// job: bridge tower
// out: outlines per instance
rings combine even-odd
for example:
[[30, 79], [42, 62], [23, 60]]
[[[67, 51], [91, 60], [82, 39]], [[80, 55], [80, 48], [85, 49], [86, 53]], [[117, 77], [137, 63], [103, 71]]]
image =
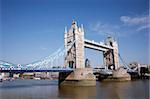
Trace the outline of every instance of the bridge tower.
[[108, 68], [108, 69], [112, 69], [115, 70], [119, 68], [119, 64], [118, 49], [118, 44], [112, 37], [108, 37], [105, 42], [105, 44], [112, 47], [114, 49], [110, 49], [104, 52], [103, 51], [104, 61], [105, 66], [109, 67]]
[[[82, 27], [78, 27], [76, 22], [74, 20], [68, 32], [66, 28], [65, 31], [64, 38], [65, 48], [67, 49], [69, 48], [68, 52], [66, 53], [65, 60], [65, 66], [69, 66], [70, 68], [74, 68], [73, 72], [60, 72], [59, 75], [59, 85], [65, 85], [82, 86], [95, 86], [96, 84], [96, 80], [94, 75], [93, 74], [93, 69], [89, 67], [85, 68], [84, 55], [84, 32], [83, 25], [80, 26]], [[70, 45], [72, 45], [71, 47], [70, 49]]]
[[67, 50], [68, 45], [74, 42], [75, 40], [75, 42], [71, 48], [67, 53], [66, 57], [65, 58], [65, 66], [68, 66], [72, 68], [85, 68], [84, 59], [84, 32], [83, 25], [80, 26], [82, 27], [78, 27], [76, 22], [74, 21], [73, 21], [70, 29], [69, 30], [68, 32], [66, 27], [65, 29], [64, 40], [65, 47]]

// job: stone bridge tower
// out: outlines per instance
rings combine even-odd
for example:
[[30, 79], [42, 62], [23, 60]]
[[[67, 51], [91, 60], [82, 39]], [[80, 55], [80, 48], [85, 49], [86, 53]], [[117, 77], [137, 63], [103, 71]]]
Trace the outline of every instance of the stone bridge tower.
[[73, 21], [70, 29], [69, 30], [68, 32], [66, 28], [65, 27], [64, 42], [66, 50], [68, 46], [68, 45], [74, 42], [75, 40], [75, 42], [71, 48], [67, 53], [66, 57], [65, 58], [65, 66], [68, 66], [72, 68], [83, 68], [85, 67], [84, 60], [84, 32], [83, 25], [80, 26], [82, 27], [78, 27], [76, 22], [74, 21]]
[[114, 49], [110, 49], [104, 52], [103, 53], [104, 59], [104, 63], [108, 68], [109, 69], [117, 70], [115, 69], [119, 68], [119, 64], [118, 51], [118, 44], [112, 37], [108, 37], [105, 42], [105, 44], [110, 46]]
[[[69, 49], [66, 54], [65, 59], [65, 66], [70, 66], [68, 67], [73, 68], [75, 69], [71, 72], [60, 72], [59, 75], [59, 85], [63, 85], [84, 86], [95, 86], [96, 84], [96, 79], [93, 73], [93, 69], [91, 68], [85, 68], [84, 55], [84, 30], [82, 24], [81, 27], [78, 27], [76, 22], [74, 20], [68, 32], [66, 28], [65, 30], [64, 39], [65, 47], [66, 49], [70, 48]], [[70, 47], [71, 44], [71, 49]]]

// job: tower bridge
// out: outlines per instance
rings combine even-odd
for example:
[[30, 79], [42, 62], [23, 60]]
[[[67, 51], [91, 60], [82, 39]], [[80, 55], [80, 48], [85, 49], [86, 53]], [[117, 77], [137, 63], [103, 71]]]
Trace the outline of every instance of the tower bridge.
[[96, 50], [104, 52], [103, 53], [105, 67], [106, 65], [109, 69], [112, 65], [114, 70], [120, 67], [119, 66], [118, 60], [119, 62], [118, 55], [118, 46], [117, 42], [112, 39], [114, 38], [108, 37], [105, 42], [101, 42], [99, 43], [94, 41], [88, 40], [84, 38], [84, 29], [82, 24], [81, 27], [78, 27], [76, 22], [74, 21], [73, 20], [71, 28], [67, 31], [67, 29], [65, 29], [64, 40], [65, 44], [65, 48], [67, 48], [67, 45], [72, 42], [75, 41], [74, 45], [73, 46], [70, 50], [69, 49], [65, 58], [65, 65], [69, 65], [69, 67], [74, 68], [85, 68], [84, 56], [85, 52], [84, 53], [84, 48], [87, 48]]
[[[59, 48], [58, 50], [49, 56], [35, 62], [30, 63], [22, 65], [18, 65], [11, 63], [3, 61], [0, 61], [0, 72], [12, 72], [16, 73], [23, 72], [60, 72], [59, 75], [59, 84], [66, 85], [86, 85], [84, 86], [94, 85], [96, 84], [95, 80], [95, 76], [93, 74], [93, 68], [86, 67], [85, 64], [85, 60], [84, 56], [85, 52], [84, 53], [84, 48], [87, 48], [95, 50], [102, 51], [104, 60], [105, 72], [109, 74], [113, 71], [115, 71], [120, 68], [119, 63], [118, 49], [118, 45], [116, 41], [111, 37], [109, 37], [104, 41], [106, 42], [97, 42], [85, 39], [84, 36], [84, 29], [82, 24], [81, 27], [78, 27], [76, 22], [74, 21], [73, 21], [70, 29], [68, 31], [66, 27], [65, 29], [64, 36], [64, 47]], [[64, 63], [60, 65], [54, 65], [54, 62], [60, 59], [61, 57], [61, 60], [64, 60]], [[116, 76], [121, 75], [116, 73], [115, 73]], [[59, 67], [57, 68], [53, 68], [57, 66]]]

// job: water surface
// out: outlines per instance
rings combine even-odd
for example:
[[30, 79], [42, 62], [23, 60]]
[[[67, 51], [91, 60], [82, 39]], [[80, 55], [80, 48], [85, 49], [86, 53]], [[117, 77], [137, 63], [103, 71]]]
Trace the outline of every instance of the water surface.
[[7, 81], [0, 83], [0, 99], [149, 99], [149, 81], [147, 80], [140, 80], [124, 82], [97, 82], [96, 87], [60, 87], [57, 85], [58, 83], [57, 81], [47, 80], [17, 80], [13, 81], [10, 81], [12, 82]]

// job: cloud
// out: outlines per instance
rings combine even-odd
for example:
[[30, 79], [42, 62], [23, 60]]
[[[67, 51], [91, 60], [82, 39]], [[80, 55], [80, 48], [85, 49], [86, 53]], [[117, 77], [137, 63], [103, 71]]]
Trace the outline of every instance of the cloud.
[[108, 24], [104, 23], [98, 22], [95, 24], [91, 24], [90, 27], [91, 30], [98, 33], [99, 34], [106, 36], [114, 36], [116, 32], [117, 33], [120, 31], [118, 31], [120, 27], [121, 26], [116, 25], [112, 25], [107, 23]]
[[148, 15], [146, 16], [147, 15], [143, 16], [134, 17], [126, 16], [121, 16], [119, 21], [119, 19], [118, 18], [119, 23], [118, 21], [118, 24], [103, 23], [101, 22], [100, 21], [94, 24], [91, 24], [90, 27], [91, 31], [98, 33], [98, 34], [108, 36], [108, 35], [111, 36], [128, 36], [134, 34], [139, 33], [143, 30], [149, 29], [150, 28], [149, 21], [149, 17]]
[[126, 16], [122, 16], [120, 17], [120, 21], [124, 23], [125, 25], [134, 26], [136, 27], [136, 31], [139, 32], [146, 29], [150, 28], [149, 21], [149, 16], [147, 15], [143, 16], [138, 16], [134, 17]]
[[135, 31], [139, 31], [138, 32], [143, 30], [146, 29], [150, 28], [150, 24], [147, 25], [145, 25], [140, 27]]
[[148, 24], [149, 22], [149, 16], [145, 16], [135, 17], [125, 16], [121, 16], [120, 19], [120, 21], [124, 23], [125, 24], [131, 25], [135, 25]]

